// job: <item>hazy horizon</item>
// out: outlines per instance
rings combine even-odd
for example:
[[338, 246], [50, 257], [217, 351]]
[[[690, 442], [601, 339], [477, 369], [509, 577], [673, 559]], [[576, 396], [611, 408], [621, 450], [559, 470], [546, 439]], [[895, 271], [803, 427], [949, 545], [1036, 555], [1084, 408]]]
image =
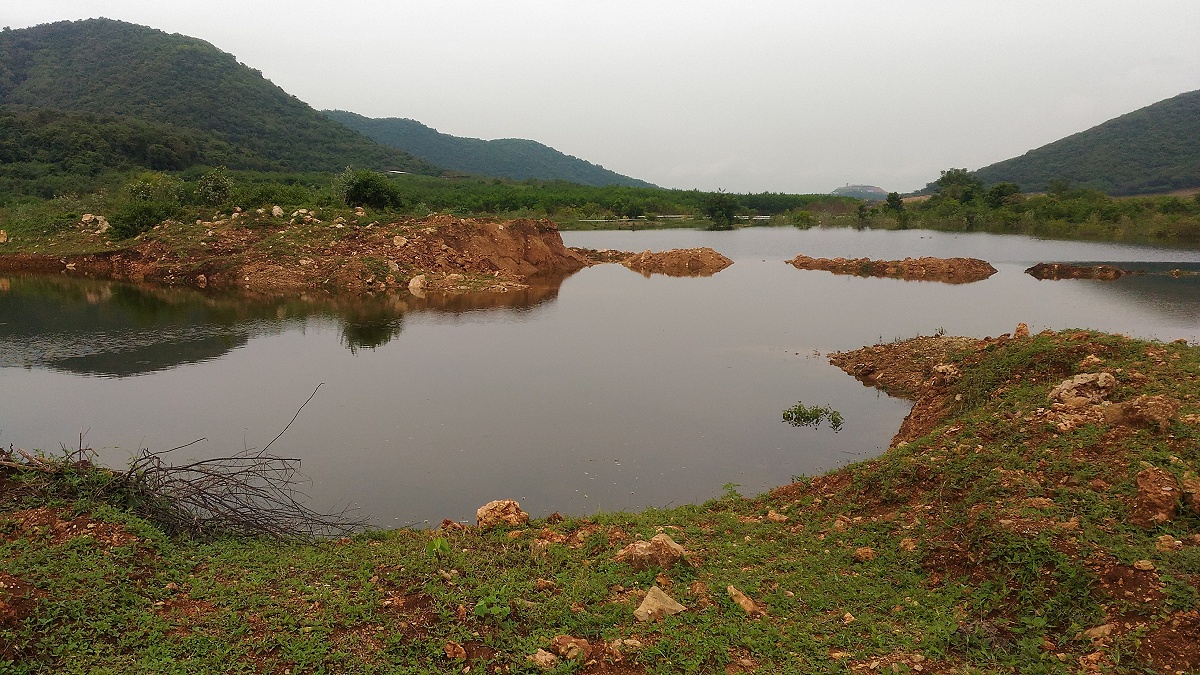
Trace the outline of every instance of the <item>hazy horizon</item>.
[[14, 28], [102, 16], [196, 37], [217, 46], [318, 110], [339, 108], [371, 117], [409, 118], [456, 137], [531, 139], [626, 175], [666, 187], [743, 192], [827, 192], [847, 184], [866, 184], [903, 192], [921, 188], [947, 167], [981, 168], [1200, 86], [1200, 55], [1192, 33], [1200, 21], [1200, 2], [1161, 0], [1133, 5], [1112, 1], [967, 3], [938, 0], [787, 3], [655, 2], [557, 3], [546, 0], [345, 3], [208, 1], [148, 4], [131, 0], [10, 0], [0, 14], [0, 24]]

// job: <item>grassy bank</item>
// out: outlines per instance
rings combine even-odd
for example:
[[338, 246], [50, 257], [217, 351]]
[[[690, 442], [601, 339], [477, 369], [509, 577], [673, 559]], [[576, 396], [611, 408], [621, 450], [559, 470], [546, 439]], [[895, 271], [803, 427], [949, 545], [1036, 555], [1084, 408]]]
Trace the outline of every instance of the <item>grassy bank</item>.
[[[126, 491], [96, 488], [107, 480], [91, 466], [59, 465], [57, 472], [5, 469], [0, 484], [0, 672], [352, 672], [543, 672], [529, 657], [555, 651], [554, 638], [563, 634], [589, 642], [573, 662], [561, 640], [555, 672], [1147, 672], [1170, 673], [1200, 669], [1200, 518], [1191, 480], [1200, 464], [1200, 348], [1074, 331], [991, 341], [928, 337], [864, 350], [838, 359], [860, 377], [918, 401], [894, 448], [879, 458], [746, 499], [734, 493], [703, 505], [540, 521], [510, 528], [371, 531], [334, 541], [168, 537]], [[615, 557], [626, 544], [665, 532], [687, 550], [690, 564], [640, 569]], [[687, 607], [685, 612], [644, 624], [633, 613], [653, 585]], [[1051, 388], [1078, 373], [1113, 374], [1114, 386], [1053, 402]], [[1173, 481], [1169, 518], [1147, 520], [1146, 477]], [[751, 613], [730, 598], [729, 585], [751, 598]]]

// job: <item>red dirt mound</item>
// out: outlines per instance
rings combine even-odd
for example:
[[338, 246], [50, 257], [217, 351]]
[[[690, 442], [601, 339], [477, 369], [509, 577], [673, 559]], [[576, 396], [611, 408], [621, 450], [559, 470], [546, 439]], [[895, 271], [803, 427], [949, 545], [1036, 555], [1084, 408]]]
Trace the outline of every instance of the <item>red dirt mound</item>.
[[675, 249], [659, 252], [646, 251], [631, 255], [620, 262], [622, 265], [647, 277], [653, 274], [664, 274], [670, 276], [711, 276], [733, 264], [732, 260], [708, 247], [701, 248]]
[[868, 277], [897, 278], [908, 280], [933, 281], [956, 284], [969, 283], [986, 279], [997, 272], [988, 262], [971, 258], [940, 258], [926, 257], [887, 261], [879, 261], [866, 258], [813, 258], [799, 253], [795, 258], [787, 262], [801, 270], [822, 270], [838, 274]]

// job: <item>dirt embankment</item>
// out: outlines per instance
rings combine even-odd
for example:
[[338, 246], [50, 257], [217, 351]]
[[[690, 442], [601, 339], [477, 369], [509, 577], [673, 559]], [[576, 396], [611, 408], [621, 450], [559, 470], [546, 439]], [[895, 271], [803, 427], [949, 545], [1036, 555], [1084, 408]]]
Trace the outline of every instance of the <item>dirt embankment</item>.
[[989, 341], [963, 337], [932, 336], [914, 338], [897, 343], [871, 346], [849, 351], [829, 354], [830, 362], [866, 385], [881, 389], [889, 395], [914, 401], [913, 408], [892, 440], [891, 446], [918, 438], [932, 430], [948, 413], [953, 397], [948, 389], [960, 373], [958, 367], [951, 364], [950, 354], [983, 350]]
[[239, 213], [210, 222], [182, 223], [166, 222], [134, 240], [129, 248], [92, 254], [62, 256], [31, 254], [0, 255], [0, 272], [53, 273], [127, 281], [206, 288], [230, 288], [272, 293], [318, 288], [367, 291], [394, 288], [502, 291], [524, 287], [532, 276], [563, 275], [590, 265], [587, 259], [564, 246], [555, 224], [548, 221], [467, 219], [439, 216], [407, 222], [361, 224], [356, 220], [325, 223], [308, 213], [296, 213], [285, 223], [267, 216]]
[[924, 281], [935, 281], [954, 284], [969, 283], [986, 279], [998, 271], [986, 261], [970, 258], [942, 258], [926, 257], [887, 261], [864, 258], [814, 258], [799, 253], [795, 258], [787, 262], [798, 269], [828, 271], [836, 274]]

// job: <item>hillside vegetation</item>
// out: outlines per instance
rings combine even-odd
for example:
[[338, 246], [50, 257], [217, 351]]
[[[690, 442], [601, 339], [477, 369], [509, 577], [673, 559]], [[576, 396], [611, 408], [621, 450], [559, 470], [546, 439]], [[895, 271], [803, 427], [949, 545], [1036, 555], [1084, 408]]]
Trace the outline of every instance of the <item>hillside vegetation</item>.
[[1092, 128], [1030, 151], [1023, 155], [981, 168], [974, 174], [987, 185], [1005, 182], [1014, 183], [1029, 191], [1042, 191], [1054, 181], [1067, 181], [1073, 187], [1096, 190], [1112, 195], [1126, 195], [1159, 193], [1200, 186], [1200, 91], [1185, 93], [1113, 119]]
[[27, 195], [50, 198], [68, 191], [85, 192], [114, 184], [111, 174], [143, 169], [180, 170], [198, 165], [239, 167], [267, 170], [282, 168], [279, 163], [223, 140], [214, 133], [128, 117], [83, 112], [75, 113], [49, 109], [26, 109], [0, 106], [0, 194]]
[[[348, 165], [438, 174], [439, 169], [406, 153], [380, 145], [336, 123], [263, 78], [259, 72], [237, 62], [234, 57], [198, 39], [108, 19], [75, 20], [0, 32], [0, 105], [122, 116], [209, 133], [242, 151], [248, 161], [239, 162], [234, 152], [229, 166], [258, 169], [263, 159], [292, 170], [339, 171]], [[148, 168], [174, 168], [183, 158], [150, 158]]]
[[1058, 181], [1044, 194], [1022, 193], [1018, 185], [1005, 181], [986, 188], [977, 175], [961, 168], [947, 170], [928, 188], [934, 193], [930, 197], [906, 201], [893, 192], [882, 205], [870, 207], [864, 204], [858, 211], [857, 226], [884, 229], [925, 229], [961, 232], [984, 232], [1027, 235], [1046, 238], [1118, 241], [1190, 247], [1200, 246], [1200, 193], [1188, 197], [1173, 195], [1113, 197], [1097, 190], [1070, 188], [1065, 181]]
[[614, 185], [638, 187], [654, 187], [649, 183], [622, 175], [532, 140], [518, 139], [485, 140], [459, 137], [442, 133], [414, 120], [397, 118], [375, 119], [344, 111], [323, 111], [327, 116], [384, 145], [402, 150], [442, 167], [473, 174], [519, 180], [531, 179], [562, 180], [584, 185], [599, 186]]

